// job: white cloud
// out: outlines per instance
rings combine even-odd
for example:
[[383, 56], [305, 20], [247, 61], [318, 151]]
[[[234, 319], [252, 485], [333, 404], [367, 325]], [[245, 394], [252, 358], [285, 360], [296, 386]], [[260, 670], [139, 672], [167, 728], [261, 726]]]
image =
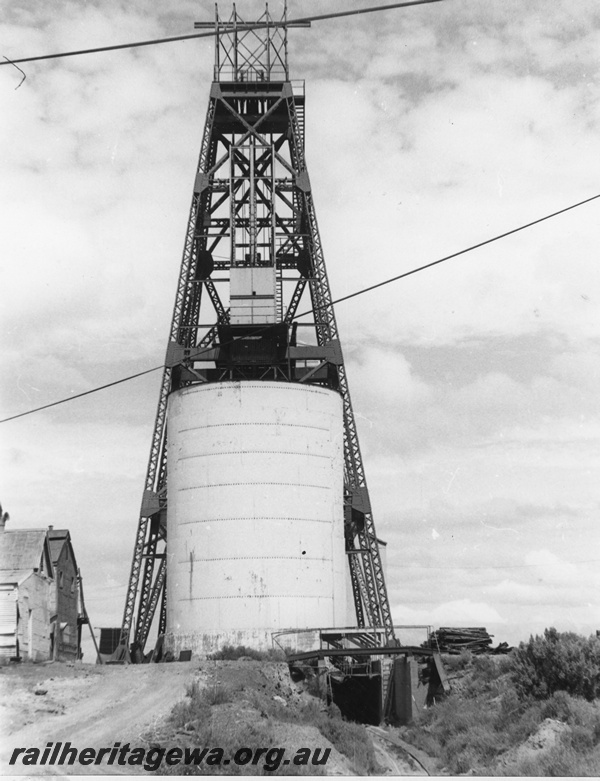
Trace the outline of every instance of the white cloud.
[[495, 608], [484, 602], [475, 601], [468, 598], [445, 602], [432, 609], [416, 609], [401, 605], [394, 607], [393, 612], [394, 621], [400, 623], [397, 617], [401, 615], [401, 623], [421, 623], [432, 624], [436, 626], [483, 626], [491, 624], [507, 624], [506, 619], [501, 616]]
[[[339, 305], [337, 312], [378, 529], [389, 541], [390, 591], [401, 615], [427, 623], [494, 623], [505, 631], [541, 631], [545, 620], [583, 628], [598, 624], [597, 582], [591, 571], [578, 566], [597, 545], [599, 407], [597, 201], [507, 239]], [[600, 121], [598, 9], [591, 0], [576, 3], [508, 0], [491, 5], [469, 0], [461, 4], [441, 3], [289, 31], [293, 77], [307, 77], [307, 157], [334, 297], [346, 294], [468, 246], [596, 193], [600, 170], [596, 146]], [[24, 66], [28, 80], [15, 92], [19, 74], [8, 66], [0, 68], [0, 85], [6, 109], [0, 118], [0, 138], [6, 157], [1, 187], [4, 412], [19, 412], [162, 362], [212, 70], [212, 43], [196, 41]], [[2, 500], [17, 524], [63, 523], [71, 528], [84, 577], [102, 623], [119, 623], [156, 402], [158, 376], [152, 376], [5, 426], [0, 433], [6, 451]], [[212, 17], [213, 7], [180, 0], [159, 11], [146, 0], [84, 4], [65, 1], [58, 16], [50, 5], [10, 6], [0, 27], [7, 57], [192, 31], [193, 20]], [[325, 10], [317, 0], [297, 0], [290, 12], [297, 16]], [[241, 15], [251, 18], [265, 6], [258, 0], [238, 0]], [[103, 572], [96, 563], [97, 529], [103, 528]], [[575, 573], [580, 574], [581, 607], [574, 607]]]

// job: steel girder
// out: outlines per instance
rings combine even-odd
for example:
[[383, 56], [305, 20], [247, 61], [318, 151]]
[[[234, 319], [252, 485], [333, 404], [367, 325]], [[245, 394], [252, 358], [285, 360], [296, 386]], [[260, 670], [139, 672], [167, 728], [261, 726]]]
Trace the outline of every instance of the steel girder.
[[[230, 320], [217, 288], [233, 264], [269, 262], [277, 268], [280, 318], [288, 326], [307, 313], [296, 314], [308, 290], [312, 324], [317, 345], [324, 348], [338, 341], [338, 333], [304, 152], [304, 94], [295, 93], [290, 82], [257, 84], [215, 82], [212, 86], [196, 176], [170, 332], [170, 343], [186, 353], [180, 361], [167, 360], [163, 373], [123, 618], [120, 653], [127, 658], [132, 640], [143, 652], [157, 608], [160, 603], [159, 633], [164, 633], [166, 625], [167, 528], [167, 404], [170, 391], [187, 383], [207, 380], [195, 367], [205, 348], [218, 343], [219, 328]], [[395, 640], [375, 526], [368, 500], [361, 505], [360, 524], [347, 523], [347, 552], [358, 626], [380, 626], [389, 644]], [[343, 399], [344, 427], [345, 504], [352, 511], [357, 495], [367, 495], [366, 481], [342, 354], [335, 363], [336, 386]], [[219, 249], [229, 254], [214, 260], [214, 275], [199, 272], [198, 253], [211, 253]], [[297, 275], [290, 295], [284, 296], [284, 271]], [[201, 312], [210, 305], [217, 320], [208, 330]], [[313, 369], [305, 376], [313, 381], [327, 382]], [[275, 367], [274, 377], [284, 380], [288, 377]], [[184, 379], [179, 369], [188, 368]]]

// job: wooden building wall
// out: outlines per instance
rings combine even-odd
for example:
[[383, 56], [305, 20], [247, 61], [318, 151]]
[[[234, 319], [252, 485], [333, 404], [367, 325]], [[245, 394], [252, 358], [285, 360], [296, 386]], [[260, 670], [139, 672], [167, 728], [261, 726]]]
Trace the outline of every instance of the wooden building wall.
[[8, 663], [11, 658], [17, 657], [17, 587], [13, 584], [0, 584], [0, 664]]
[[78, 590], [76, 564], [70, 544], [66, 542], [63, 546], [54, 568], [55, 585], [54, 612], [56, 616], [56, 624], [55, 639], [56, 647], [53, 658], [60, 660], [73, 660], [77, 659], [78, 643], [78, 629], [77, 625], [78, 611]]
[[23, 661], [41, 662], [51, 659], [51, 608], [52, 594], [54, 583], [44, 575], [33, 573], [19, 584], [17, 602], [18, 618], [17, 635], [19, 654]]

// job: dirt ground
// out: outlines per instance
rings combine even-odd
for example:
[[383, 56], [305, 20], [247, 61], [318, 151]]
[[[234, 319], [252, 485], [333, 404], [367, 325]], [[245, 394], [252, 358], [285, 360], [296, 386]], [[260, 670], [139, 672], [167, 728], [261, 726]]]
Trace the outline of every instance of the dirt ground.
[[68, 741], [79, 747], [111, 746], [118, 741], [141, 745], [140, 735], [166, 717], [174, 705], [185, 696], [186, 685], [194, 673], [191, 662], [165, 665], [123, 666], [99, 666], [80, 663], [73, 665], [57, 663], [0, 668], [0, 719], [2, 739], [0, 746], [0, 772], [14, 774], [53, 773], [53, 768], [6, 766], [14, 747], [44, 747], [47, 742]]
[[[117, 740], [123, 745], [128, 742], [133, 746], [148, 747], [155, 741], [164, 746], [175, 738], [181, 740], [181, 730], [176, 734], [167, 718], [175, 705], [186, 698], [186, 690], [194, 680], [201, 687], [223, 685], [242, 691], [235, 702], [213, 706], [213, 715], [225, 725], [232, 720], [258, 723], [264, 717], [242, 692], [257, 692], [289, 709], [302, 704], [309, 695], [290, 680], [286, 664], [239, 661], [197, 662], [131, 666], [52, 663], [0, 667], [0, 775], [72, 775], [73, 767], [7, 765], [14, 749], [20, 747], [44, 748], [47, 743], [68, 742], [80, 749], [86, 747], [112, 747]], [[330, 748], [331, 754], [326, 769], [326, 775], [357, 775], [350, 759], [341, 754], [312, 726], [271, 720], [277, 745], [291, 752], [302, 746]], [[417, 775], [422, 772], [408, 757], [380, 736], [371, 735], [383, 775]], [[111, 765], [76, 766], [76, 774], [120, 774], [145, 773], [143, 768]], [[188, 739], [193, 745], [193, 732]]]

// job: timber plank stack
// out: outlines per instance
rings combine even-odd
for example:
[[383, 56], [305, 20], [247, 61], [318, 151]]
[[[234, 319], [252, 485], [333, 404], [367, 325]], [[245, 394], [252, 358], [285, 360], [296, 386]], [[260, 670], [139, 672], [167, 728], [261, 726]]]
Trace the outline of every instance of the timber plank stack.
[[460, 628], [442, 627], [433, 632], [430, 638], [430, 644], [435, 649], [439, 648], [440, 652], [452, 654], [458, 654], [464, 651], [469, 651], [474, 654], [488, 653], [492, 652], [492, 637], [485, 628]]

